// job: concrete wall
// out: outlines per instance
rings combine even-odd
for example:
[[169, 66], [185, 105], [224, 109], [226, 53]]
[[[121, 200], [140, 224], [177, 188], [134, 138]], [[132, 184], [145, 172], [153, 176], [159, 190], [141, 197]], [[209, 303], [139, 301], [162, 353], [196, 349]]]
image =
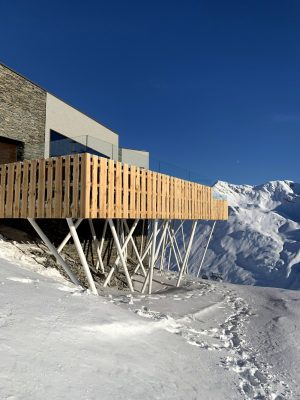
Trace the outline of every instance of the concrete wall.
[[45, 128], [46, 112], [46, 92], [40, 88], [3, 65], [0, 63], [0, 136], [20, 141], [25, 143], [24, 154], [18, 154], [19, 158], [31, 159], [44, 157]]
[[149, 169], [149, 152], [137, 150], [132, 149], [120, 148], [119, 155], [120, 153], [119, 161], [131, 165], [133, 165], [147, 169]]
[[89, 136], [87, 145], [104, 154], [110, 157], [113, 152], [113, 159], [117, 159], [118, 151], [118, 135], [94, 120], [50, 94], [47, 93], [46, 119], [45, 134], [45, 157], [49, 156], [50, 129], [51, 129], [69, 138], [71, 138], [81, 143], [85, 144], [86, 136]]

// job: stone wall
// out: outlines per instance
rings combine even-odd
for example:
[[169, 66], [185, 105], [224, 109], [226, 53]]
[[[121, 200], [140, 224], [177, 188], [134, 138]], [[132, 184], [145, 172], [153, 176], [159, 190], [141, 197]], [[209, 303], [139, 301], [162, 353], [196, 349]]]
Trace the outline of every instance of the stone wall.
[[0, 63], [0, 136], [24, 142], [24, 154], [18, 151], [18, 158], [32, 159], [39, 158], [44, 156], [45, 127], [46, 119], [46, 92], [40, 88], [3, 65]]

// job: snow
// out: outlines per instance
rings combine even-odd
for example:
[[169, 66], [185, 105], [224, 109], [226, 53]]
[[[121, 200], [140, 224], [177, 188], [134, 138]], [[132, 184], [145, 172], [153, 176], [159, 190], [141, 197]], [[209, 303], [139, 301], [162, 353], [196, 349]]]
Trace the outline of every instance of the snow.
[[175, 277], [173, 273], [156, 274], [155, 279], [162, 282], [160, 291], [149, 296], [104, 290], [99, 298], [72, 285], [56, 272], [43, 268], [33, 260], [31, 254], [22, 252], [12, 243], [1, 240], [0, 248], [0, 400], [52, 399], [198, 399], [218, 400], [251, 399], [300, 399], [299, 352], [300, 341], [298, 335], [300, 312], [299, 308], [300, 292], [279, 289], [251, 287], [184, 278], [183, 288], [174, 288]]
[[[272, 181], [260, 186], [236, 185], [223, 182], [219, 182], [214, 186], [216, 192], [227, 197], [230, 208], [228, 222], [217, 222], [214, 234], [201, 273], [206, 274], [213, 272], [221, 273], [226, 281], [234, 283], [246, 284], [294, 289], [300, 289], [300, 184], [289, 181]], [[193, 248], [191, 259], [191, 273], [197, 273], [201, 256], [211, 227], [211, 223], [202, 222], [199, 226]]]

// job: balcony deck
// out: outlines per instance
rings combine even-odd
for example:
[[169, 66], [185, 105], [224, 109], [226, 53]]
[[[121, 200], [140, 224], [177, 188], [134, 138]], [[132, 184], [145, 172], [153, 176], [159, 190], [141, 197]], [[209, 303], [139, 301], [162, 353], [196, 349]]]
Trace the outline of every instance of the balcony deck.
[[210, 187], [147, 170], [88, 154], [77, 154], [68, 156], [40, 159], [0, 165], [0, 218], [86, 218], [99, 219], [116, 218], [125, 219], [130, 218], [176, 220], [228, 220], [228, 207], [227, 200], [214, 199], [212, 187]]

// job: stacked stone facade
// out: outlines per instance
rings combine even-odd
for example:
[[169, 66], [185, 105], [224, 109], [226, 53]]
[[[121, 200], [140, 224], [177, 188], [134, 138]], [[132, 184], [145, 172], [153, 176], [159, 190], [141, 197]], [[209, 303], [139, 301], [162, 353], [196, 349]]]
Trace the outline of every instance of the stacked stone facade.
[[46, 91], [40, 88], [3, 65], [0, 63], [0, 136], [19, 141], [24, 143], [24, 147], [19, 145], [18, 150], [18, 159], [34, 159], [44, 157], [45, 139], [46, 107]]

